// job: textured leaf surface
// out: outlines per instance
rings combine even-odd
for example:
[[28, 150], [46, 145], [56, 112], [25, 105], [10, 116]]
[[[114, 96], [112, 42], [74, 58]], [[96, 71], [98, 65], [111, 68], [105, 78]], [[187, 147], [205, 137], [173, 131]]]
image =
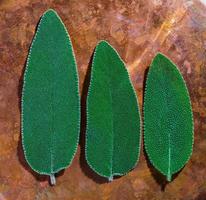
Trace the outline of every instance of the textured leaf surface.
[[132, 85], [127, 71], [123, 62], [116, 51], [105, 41], [101, 41], [97, 46], [95, 50], [92, 66], [91, 79], [87, 103], [87, 124], [86, 147], [86, 156], [88, 163], [93, 170], [100, 175], [109, 178], [111, 181], [114, 175], [121, 175], [125, 174], [134, 167], [137, 162], [139, 156], [140, 142], [140, 118], [136, 95]]
[[167, 176], [168, 181], [170, 181], [172, 174], [176, 173], [184, 166], [191, 156], [193, 143], [193, 121], [192, 112], [188, 90], [181, 74], [176, 66], [167, 58], [163, 55], [159, 53], [154, 59], [150, 67], [146, 83], [146, 88], [144, 102], [144, 139], [146, 151], [152, 164], [163, 174]]
[[79, 137], [79, 130], [80, 114], [78, 82], [76, 64], [70, 39], [65, 27], [56, 12], [52, 10], [48, 10], [41, 18], [35, 37], [34, 37], [27, 62], [27, 65], [24, 77], [24, 82], [22, 98], [22, 131], [24, 152], [27, 161], [33, 170], [39, 173], [51, 175], [68, 166], [71, 162], [76, 151]]

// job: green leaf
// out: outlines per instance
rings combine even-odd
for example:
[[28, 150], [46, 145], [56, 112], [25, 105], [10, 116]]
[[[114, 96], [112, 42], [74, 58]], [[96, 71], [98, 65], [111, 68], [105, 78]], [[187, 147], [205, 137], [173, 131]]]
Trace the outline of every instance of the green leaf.
[[146, 151], [151, 162], [160, 172], [166, 176], [168, 181], [171, 181], [172, 175], [180, 170], [187, 162], [192, 154], [193, 138], [193, 120], [192, 111], [189, 94], [183, 78], [177, 67], [167, 58], [159, 52], [154, 59], [150, 67], [146, 83], [146, 87], [144, 99], [144, 142]]
[[42, 15], [30, 49], [24, 76], [24, 81], [22, 97], [22, 142], [25, 155], [27, 161], [33, 170], [41, 174], [50, 175], [51, 179], [51, 182], [55, 182], [54, 174], [70, 165], [76, 151], [79, 137], [80, 117], [80, 104], [76, 63], [70, 38], [64, 25], [60, 18], [54, 10], [49, 10]]
[[111, 180], [112, 180], [114, 175], [123, 175], [130, 171], [136, 164], [139, 156], [140, 148], [140, 115], [136, 95], [127, 71], [125, 65], [116, 51], [105, 41], [101, 41], [96, 47], [93, 59], [90, 85], [87, 100], [87, 123], [86, 146], [86, 158], [89, 165], [96, 173]]

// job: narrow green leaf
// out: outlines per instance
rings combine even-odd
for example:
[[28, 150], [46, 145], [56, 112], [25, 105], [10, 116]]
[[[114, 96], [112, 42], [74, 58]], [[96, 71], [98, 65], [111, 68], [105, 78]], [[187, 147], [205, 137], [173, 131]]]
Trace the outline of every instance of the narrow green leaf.
[[154, 59], [150, 67], [146, 83], [146, 87], [144, 101], [144, 142], [146, 151], [151, 162], [160, 172], [166, 176], [168, 181], [171, 181], [172, 175], [180, 170], [187, 162], [192, 154], [193, 138], [193, 120], [192, 111], [189, 94], [183, 78], [177, 67], [167, 58], [159, 52]]
[[87, 123], [86, 146], [86, 158], [89, 165], [96, 173], [107, 178], [111, 181], [114, 175], [123, 175], [130, 171], [136, 164], [139, 156], [140, 148], [140, 115], [136, 95], [127, 71], [125, 65], [116, 51], [105, 41], [101, 41], [97, 46], [95, 50], [92, 66], [91, 79], [87, 102]]
[[60, 18], [55, 11], [49, 10], [44, 13], [40, 21], [34, 38], [30, 50], [25, 71], [22, 98], [22, 142], [25, 155], [27, 161], [33, 170], [41, 174], [50, 175], [52, 183], [55, 183], [55, 179], [54, 174], [70, 165], [71, 162], [77, 149], [79, 136], [80, 116], [80, 104], [76, 63], [70, 38], [64, 25]]

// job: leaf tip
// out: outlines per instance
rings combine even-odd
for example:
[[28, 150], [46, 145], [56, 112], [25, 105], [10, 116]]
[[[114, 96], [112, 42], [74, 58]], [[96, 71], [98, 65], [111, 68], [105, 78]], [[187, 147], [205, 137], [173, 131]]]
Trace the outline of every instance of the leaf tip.
[[160, 52], [157, 52], [157, 53], [153, 59], [152, 62], [151, 66], [156, 65], [158, 67], [162, 66], [161, 65], [160, 63], [164, 62], [164, 64], [170, 62], [168, 63], [172, 63], [174, 65], [171, 61], [167, 56]]
[[97, 45], [97, 47], [101, 46], [105, 46], [103, 47], [107, 46], [111, 47], [111, 46], [108, 41], [104, 40], [100, 40]]
[[166, 58], [166, 57], [163, 53], [159, 52], [158, 51], [154, 58], [155, 59], [160, 59], [158, 58], [163, 59], [161, 58]]
[[53, 15], [58, 16], [57, 12], [53, 9], [49, 9], [45, 11], [43, 15], [44, 16], [52, 16]]

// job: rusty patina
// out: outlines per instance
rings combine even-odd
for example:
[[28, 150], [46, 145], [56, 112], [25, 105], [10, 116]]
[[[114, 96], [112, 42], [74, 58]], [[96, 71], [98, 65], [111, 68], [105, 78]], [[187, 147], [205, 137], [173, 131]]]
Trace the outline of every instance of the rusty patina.
[[[206, 68], [206, 8], [204, 1], [190, 0], [92, 0], [0, 0], [0, 200], [106, 200], [146, 200], [150, 199], [161, 200], [206, 200]], [[190, 161], [171, 183], [166, 184], [164, 178], [150, 165], [142, 148], [140, 160], [136, 168], [127, 175], [109, 183], [91, 171], [87, 165], [84, 158], [85, 110], [85, 100], [88, 84], [88, 70], [92, 53], [97, 43], [101, 38], [109, 41], [118, 51], [126, 63], [139, 99], [140, 106], [142, 106], [145, 75], [148, 67], [155, 54], [160, 51], [172, 59], [179, 67], [186, 81], [191, 97], [194, 116], [195, 136], [194, 150]], [[83, 114], [82, 118], [81, 139], [77, 154], [71, 166], [59, 174], [57, 180], [57, 184], [54, 188], [49, 185], [47, 177], [41, 176], [32, 171], [25, 161], [21, 145], [20, 104], [21, 100], [22, 78], [29, 49], [40, 15], [49, 8], [55, 9], [61, 17], [69, 31], [73, 43], [77, 61], [80, 80], [80, 89], [82, 93], [82, 108]]]

